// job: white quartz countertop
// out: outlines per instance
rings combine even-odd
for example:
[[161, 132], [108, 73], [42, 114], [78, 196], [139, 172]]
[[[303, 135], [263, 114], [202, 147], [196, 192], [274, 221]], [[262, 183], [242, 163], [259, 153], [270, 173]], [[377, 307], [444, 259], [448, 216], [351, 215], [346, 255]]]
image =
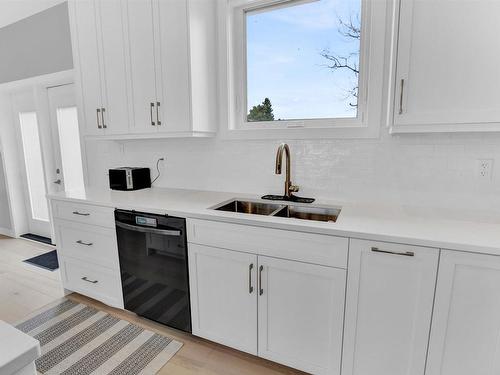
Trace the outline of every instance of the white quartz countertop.
[[16, 374], [20, 370], [36, 360], [41, 355], [39, 342], [35, 339], [20, 331], [8, 324], [0, 320], [0, 374], [5, 375]]
[[178, 189], [154, 188], [128, 192], [89, 188], [84, 190], [62, 192], [48, 196], [52, 199], [82, 202], [123, 209], [165, 214], [189, 218], [208, 219], [243, 224], [355, 238], [402, 243], [448, 249], [500, 255], [500, 216], [487, 215], [480, 212], [472, 212], [433, 210], [425, 210], [407, 206], [391, 206], [358, 204], [354, 203], [318, 200], [313, 206], [325, 205], [343, 207], [337, 222], [321, 222], [238, 213], [216, 211], [209, 208], [232, 198], [253, 199], [260, 199], [256, 196], [235, 193], [202, 191]]

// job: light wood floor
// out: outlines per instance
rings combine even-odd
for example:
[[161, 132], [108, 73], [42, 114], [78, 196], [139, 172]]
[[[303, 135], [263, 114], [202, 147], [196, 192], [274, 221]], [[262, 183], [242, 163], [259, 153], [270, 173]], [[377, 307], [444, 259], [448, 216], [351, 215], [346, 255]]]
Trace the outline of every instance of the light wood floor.
[[[174, 338], [184, 343], [182, 349], [160, 370], [159, 375], [254, 375], [305, 374], [291, 369], [208, 341], [164, 326], [139, 317], [131, 313], [109, 307], [86, 297], [76, 294], [71, 294], [68, 298], [94, 307], [140, 326]], [[64, 292], [60, 283], [60, 276], [58, 271], [50, 272], [22, 262], [23, 260], [49, 251], [51, 247], [29, 241], [16, 239], [0, 236], [0, 319], [10, 323], [22, 320], [27, 315], [63, 296]]]

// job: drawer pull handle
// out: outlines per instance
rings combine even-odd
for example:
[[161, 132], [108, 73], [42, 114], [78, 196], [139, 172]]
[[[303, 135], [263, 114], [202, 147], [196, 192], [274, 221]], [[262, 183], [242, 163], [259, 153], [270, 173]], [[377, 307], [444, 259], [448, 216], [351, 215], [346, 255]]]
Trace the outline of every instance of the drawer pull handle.
[[98, 283], [98, 280], [91, 280], [86, 277], [82, 277], [81, 280], [94, 284]]
[[78, 244], [87, 246], [91, 246], [94, 244], [92, 243], [88, 243], [81, 241], [83, 240], [79, 240], [75, 242]]
[[252, 277], [253, 263], [249, 265], [249, 294], [252, 294], [254, 289], [252, 285]]
[[85, 216], [90, 216], [90, 213], [82, 213], [78, 211], [74, 211], [72, 212], [74, 215]]
[[395, 255], [408, 256], [412, 257], [415, 255], [414, 252], [409, 251], [405, 252], [400, 252], [385, 250], [380, 249], [376, 247], [372, 247], [371, 250], [373, 252], [389, 254]]
[[262, 264], [259, 269], [259, 295], [263, 295], [264, 291], [262, 287], [262, 273], [264, 268]]

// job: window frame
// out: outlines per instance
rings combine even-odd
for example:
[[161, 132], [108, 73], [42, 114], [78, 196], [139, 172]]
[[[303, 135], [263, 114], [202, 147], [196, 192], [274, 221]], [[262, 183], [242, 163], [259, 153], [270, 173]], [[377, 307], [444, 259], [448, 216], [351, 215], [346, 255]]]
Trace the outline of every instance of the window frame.
[[221, 99], [221, 134], [223, 138], [292, 138], [296, 139], [309, 138], [371, 138], [378, 137], [381, 123], [383, 86], [386, 9], [385, 1], [361, 0], [361, 16], [362, 34], [360, 42], [360, 67], [357, 117], [348, 118], [305, 119], [259, 122], [249, 122], [245, 119], [247, 115], [246, 24], [246, 12], [291, 6], [315, 0], [223, 0], [220, 4], [219, 14], [220, 20], [219, 34], [221, 59], [220, 74], [222, 82], [220, 95]]

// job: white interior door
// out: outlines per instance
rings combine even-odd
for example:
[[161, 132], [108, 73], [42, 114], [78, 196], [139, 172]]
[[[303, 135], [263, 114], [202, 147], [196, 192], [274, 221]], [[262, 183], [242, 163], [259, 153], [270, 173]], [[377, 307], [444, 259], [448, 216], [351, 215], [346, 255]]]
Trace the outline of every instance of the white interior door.
[[49, 211], [47, 197], [47, 189], [45, 175], [44, 155], [42, 151], [40, 120], [37, 110], [33, 90], [29, 90], [21, 93], [12, 94], [13, 113], [21, 150], [20, 155], [23, 167], [21, 171], [24, 183], [25, 203], [27, 220], [30, 234], [31, 233], [47, 237], [51, 237], [51, 228], [49, 218]]
[[48, 171], [50, 183], [48, 189], [50, 193], [56, 192], [62, 190], [76, 190], [84, 188], [84, 180], [78, 116], [75, 93], [75, 88], [73, 84], [69, 84], [47, 88], [50, 123], [53, 145], [52, 149], [54, 164], [53, 169]]

